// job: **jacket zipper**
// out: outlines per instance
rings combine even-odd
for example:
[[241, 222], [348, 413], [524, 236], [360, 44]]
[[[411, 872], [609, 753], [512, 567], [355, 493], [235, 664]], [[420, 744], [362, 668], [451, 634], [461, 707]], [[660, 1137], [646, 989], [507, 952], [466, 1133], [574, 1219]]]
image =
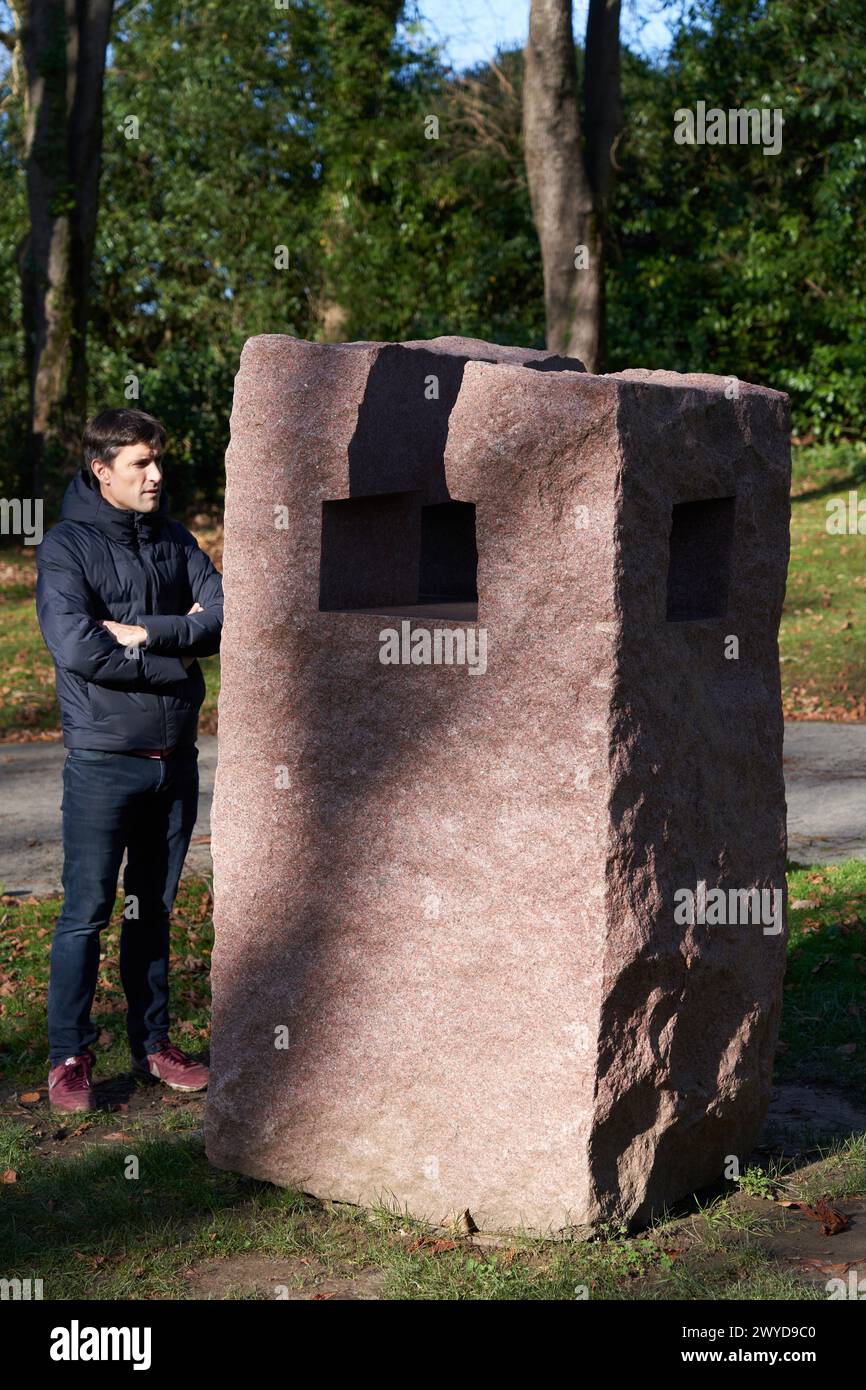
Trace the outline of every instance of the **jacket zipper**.
[[[150, 569], [141, 544], [141, 533], [137, 515], [134, 520], [134, 531], [136, 546], [145, 576], [145, 608], [146, 612], [151, 606], [151, 594]], [[161, 749], [167, 748], [167, 725], [165, 701], [166, 697], [158, 692], [161, 721], [162, 736]]]

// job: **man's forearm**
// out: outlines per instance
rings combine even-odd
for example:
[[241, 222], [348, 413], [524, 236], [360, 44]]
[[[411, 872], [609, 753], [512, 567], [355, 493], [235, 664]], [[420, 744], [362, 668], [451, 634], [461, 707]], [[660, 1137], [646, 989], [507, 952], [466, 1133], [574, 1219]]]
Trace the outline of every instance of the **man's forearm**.
[[[191, 646], [201, 646], [203, 638], [198, 634], [193, 642], [182, 642], [180, 633], [172, 629], [165, 630], [165, 624], [156, 624], [152, 616], [147, 616], [145, 621], [135, 624], [125, 624], [106, 620], [101, 624], [111, 632], [119, 644], [129, 647], [147, 649], [154, 655], [177, 656], [187, 669], [199, 656], [210, 653], [183, 650]], [[182, 618], [186, 619], [205, 610], [196, 602]], [[168, 623], [179, 624], [182, 615], [157, 615], [159, 619], [166, 619]], [[154, 635], [157, 625], [163, 628], [162, 635], [154, 642]]]
[[[178, 651], [174, 654], [178, 656], [185, 668], [190, 667], [197, 658], [193, 653]], [[143, 649], [149, 649], [150, 635], [146, 625], [142, 625], [142, 630], [144, 634], [144, 638], [141, 644]]]
[[201, 610], [194, 615], [140, 615], [139, 624], [146, 633], [146, 645], [150, 650], [163, 654], [181, 655], [187, 653], [193, 657], [213, 655], [219, 650], [222, 625], [222, 610]]
[[[153, 652], [152, 645], [152, 635], [145, 623], [115, 623], [107, 618], [100, 626], [106, 628], [121, 646], [127, 646], [134, 650], [150, 648], [149, 656], [177, 656], [187, 670], [196, 659], [195, 652]], [[190, 617], [194, 613], [204, 613], [201, 603], [194, 603], [182, 617]]]

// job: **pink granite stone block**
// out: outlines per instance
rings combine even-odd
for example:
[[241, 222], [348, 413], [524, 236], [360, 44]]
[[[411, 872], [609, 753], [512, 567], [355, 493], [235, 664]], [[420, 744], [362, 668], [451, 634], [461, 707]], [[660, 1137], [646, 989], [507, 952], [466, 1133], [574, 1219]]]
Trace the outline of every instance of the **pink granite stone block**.
[[[212, 1164], [338, 1200], [389, 1204], [436, 1223], [467, 1207], [481, 1229], [553, 1231], [608, 1219], [639, 1220], [721, 1176], [728, 1155], [747, 1156], [768, 1103], [784, 966], [785, 811], [777, 634], [788, 560], [789, 419], [784, 395], [728, 379], [641, 371], [598, 377], [571, 360], [454, 337], [415, 343], [322, 345], [270, 334], [246, 342], [236, 383], [227, 460], [220, 747], [212, 822], [215, 883], [214, 1015], [205, 1147]], [[761, 889], [777, 915], [753, 922], [730, 920]]]

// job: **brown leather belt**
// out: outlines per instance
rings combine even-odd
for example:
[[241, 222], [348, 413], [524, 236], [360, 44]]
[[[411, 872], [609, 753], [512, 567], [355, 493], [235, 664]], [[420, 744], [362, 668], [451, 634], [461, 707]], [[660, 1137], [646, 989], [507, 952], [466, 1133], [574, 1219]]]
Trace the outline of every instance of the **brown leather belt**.
[[159, 750], [124, 750], [130, 754], [136, 756], [154, 758], [167, 758], [173, 755], [177, 751], [176, 747]]

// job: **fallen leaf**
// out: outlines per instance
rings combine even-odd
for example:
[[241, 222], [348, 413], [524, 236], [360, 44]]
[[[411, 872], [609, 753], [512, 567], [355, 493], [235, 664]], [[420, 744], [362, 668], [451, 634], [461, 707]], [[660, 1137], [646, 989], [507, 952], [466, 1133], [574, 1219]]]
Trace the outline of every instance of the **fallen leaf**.
[[408, 1252], [415, 1253], [423, 1249], [432, 1254], [440, 1254], [452, 1250], [460, 1248], [458, 1241], [448, 1238], [438, 1238], [428, 1233], [417, 1237], [406, 1247]]
[[22, 1093], [18, 1098], [21, 1103], [32, 1103], [37, 1102], [41, 1099], [39, 1091], [32, 1091], [30, 1092]]
[[1, 1180], [5, 1184], [17, 1183], [17, 1174], [16, 1170], [10, 1168], [3, 1171]]
[[830, 1206], [827, 1198], [818, 1198], [815, 1203], [815, 1210], [818, 1217], [822, 1222], [823, 1233], [828, 1236], [834, 1235], [851, 1227], [851, 1218]]
[[827, 1197], [820, 1197], [812, 1204], [794, 1201], [780, 1204], [801, 1211], [810, 1218], [821, 1222], [823, 1234], [827, 1236], [835, 1235], [851, 1226], [851, 1219], [831, 1206]]

